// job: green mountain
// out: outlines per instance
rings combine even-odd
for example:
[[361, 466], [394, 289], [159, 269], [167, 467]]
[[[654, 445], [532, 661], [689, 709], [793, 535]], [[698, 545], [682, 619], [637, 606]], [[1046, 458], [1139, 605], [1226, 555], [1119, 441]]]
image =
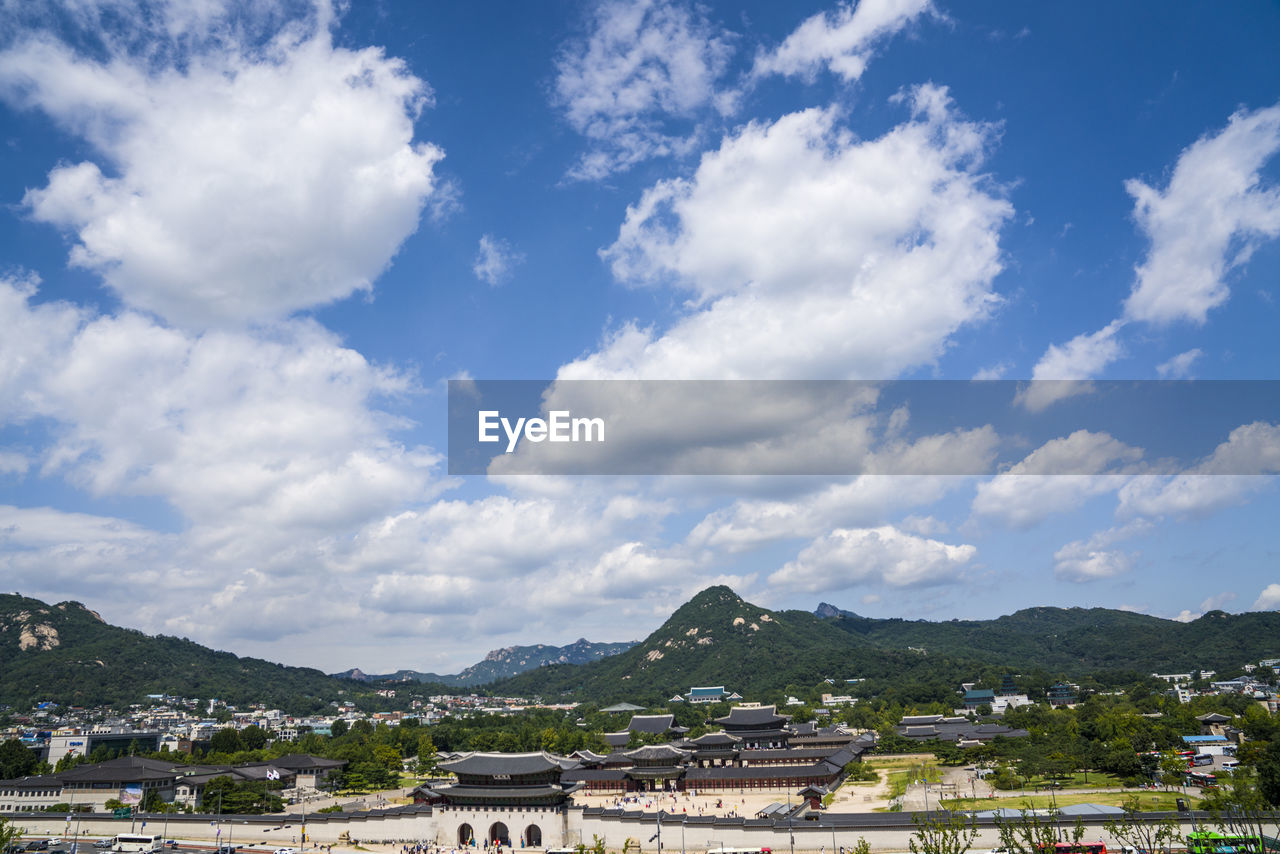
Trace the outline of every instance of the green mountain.
[[112, 626], [80, 603], [72, 601], [52, 605], [15, 594], [0, 595], [0, 702], [22, 710], [41, 700], [80, 706], [110, 705], [118, 708], [146, 701], [146, 694], [166, 694], [192, 698], [218, 698], [234, 705], [261, 702], [297, 713], [319, 711], [344, 692], [349, 700], [356, 691], [368, 691], [354, 682], [332, 678], [315, 669], [292, 667], [216, 651], [182, 638], [149, 635], [134, 630]]
[[494, 693], [613, 702], [621, 699], [659, 703], [696, 685], [722, 686], [757, 699], [832, 679], [832, 693], [844, 693], [843, 679], [864, 679], [887, 697], [909, 684], [912, 701], [953, 702], [957, 682], [994, 668], [1020, 672], [1038, 671], [1046, 678], [1080, 678], [1103, 671], [1160, 672], [1200, 669], [1229, 670], [1260, 658], [1280, 656], [1280, 612], [1257, 612], [1234, 615], [1215, 610], [1188, 624], [1114, 609], [1029, 608], [995, 620], [931, 622], [865, 618], [823, 603], [816, 612], [772, 611], [746, 602], [725, 586], [707, 588], [675, 612], [657, 631], [626, 652], [591, 664], [540, 668], [489, 687]]
[[702, 591], [680, 608], [648, 638], [623, 653], [586, 665], [544, 667], [489, 686], [494, 693], [550, 698], [563, 696], [607, 702], [626, 698], [659, 703], [694, 686], [721, 686], [754, 697], [792, 685], [813, 685], [828, 677], [882, 677], [919, 667], [923, 664], [916, 653], [881, 649], [805, 611], [772, 611], [744, 601], [727, 587], [719, 586]]
[[443, 675], [403, 669], [392, 674], [374, 675], [366, 674], [358, 669], [349, 670], [335, 676], [367, 682], [431, 682], [452, 687], [470, 687], [482, 685], [513, 676], [540, 667], [556, 664], [583, 664], [623, 652], [635, 645], [636, 642], [596, 643], [581, 639], [563, 647], [542, 644], [509, 647], [490, 651], [483, 660], [463, 670], [459, 674]]
[[1280, 612], [1252, 612], [1234, 615], [1212, 610], [1196, 620], [1185, 623], [1114, 609], [1035, 607], [992, 620], [932, 622], [865, 618], [824, 603], [814, 612], [833, 626], [865, 642], [887, 649], [917, 648], [933, 653], [1078, 675], [1102, 669], [1130, 669], [1145, 673], [1200, 669], [1228, 670], [1252, 661], [1280, 655]]

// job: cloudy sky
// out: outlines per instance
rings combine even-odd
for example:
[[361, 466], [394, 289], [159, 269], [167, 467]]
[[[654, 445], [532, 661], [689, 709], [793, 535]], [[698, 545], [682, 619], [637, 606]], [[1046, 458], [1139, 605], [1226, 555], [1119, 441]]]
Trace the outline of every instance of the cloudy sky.
[[[299, 665], [455, 671], [500, 645], [641, 638], [698, 588], [724, 582], [763, 606], [812, 608], [822, 600], [875, 617], [990, 617], [1035, 604], [1123, 607], [1170, 618], [1280, 607], [1280, 424], [1261, 418], [1218, 427], [1200, 457], [1171, 469], [1137, 439], [1085, 428], [1022, 444], [996, 427], [911, 432], [909, 409], [848, 411], [788, 400], [761, 418], [782, 435], [802, 421], [816, 425], [791, 452], [809, 458], [853, 447], [868, 460], [930, 459], [917, 476], [449, 476], [445, 387], [449, 379], [1048, 379], [1080, 382], [1010, 387], [1009, 405], [1038, 413], [1099, 391], [1089, 380], [1277, 379], [1280, 317], [1280, 9], [1272, 4], [1045, 4], [886, 0], [835, 2], [280, 2], [80, 0], [38, 4], [0, 0], [0, 569], [9, 590], [52, 601], [79, 599], [113, 622]], [[997, 459], [1003, 473], [978, 478], [947, 462]]]

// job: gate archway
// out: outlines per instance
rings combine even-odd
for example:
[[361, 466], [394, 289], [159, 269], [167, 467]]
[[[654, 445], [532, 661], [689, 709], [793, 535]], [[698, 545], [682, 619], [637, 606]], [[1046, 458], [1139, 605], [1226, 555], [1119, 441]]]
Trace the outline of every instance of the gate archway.
[[504, 846], [510, 847], [509, 831], [506, 825], [502, 822], [495, 822], [490, 826], [488, 838], [491, 844], [500, 844]]
[[464, 847], [472, 845], [475, 837], [472, 827], [468, 824], [463, 823], [458, 829], [457, 835], [458, 845]]
[[535, 824], [531, 824], [526, 829], [524, 833], [524, 844], [528, 847], [542, 847], [542, 834], [539, 826]]

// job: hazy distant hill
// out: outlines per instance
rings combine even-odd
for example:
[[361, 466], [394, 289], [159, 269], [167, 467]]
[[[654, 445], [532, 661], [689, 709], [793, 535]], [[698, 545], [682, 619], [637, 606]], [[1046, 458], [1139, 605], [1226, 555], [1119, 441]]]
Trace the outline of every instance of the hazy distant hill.
[[491, 651], [480, 661], [457, 674], [443, 675], [403, 669], [392, 674], [369, 675], [356, 668], [336, 676], [368, 682], [432, 682], [453, 687], [473, 687], [508, 678], [539, 667], [556, 664], [584, 664], [624, 652], [633, 646], [636, 642], [595, 643], [580, 639], [573, 643], [562, 647], [541, 644], [509, 647]]
[[0, 701], [18, 709], [28, 709], [33, 702], [46, 700], [69, 705], [125, 705], [145, 702], [145, 694], [169, 694], [188, 697], [219, 698], [233, 704], [261, 702], [298, 712], [319, 710], [341, 693], [357, 686], [313, 669], [287, 666], [210, 649], [188, 640], [165, 636], [150, 636], [135, 630], [111, 626], [97, 614], [74, 600], [53, 605], [15, 594], [0, 594]]

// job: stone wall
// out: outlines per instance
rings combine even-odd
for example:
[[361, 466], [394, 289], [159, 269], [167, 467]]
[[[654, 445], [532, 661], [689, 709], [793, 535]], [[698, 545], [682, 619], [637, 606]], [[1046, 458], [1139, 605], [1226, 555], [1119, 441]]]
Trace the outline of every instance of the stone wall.
[[[599, 809], [425, 807], [421, 805], [367, 813], [307, 815], [306, 841], [321, 844], [340, 844], [347, 840], [434, 843], [450, 848], [459, 846], [459, 830], [468, 825], [477, 842], [483, 845], [495, 823], [502, 822], [516, 850], [526, 841], [526, 848], [552, 848], [591, 845], [598, 835], [611, 851], [621, 851], [629, 839], [639, 843], [641, 852], [658, 854], [656, 815], [606, 813]], [[874, 813], [870, 814], [823, 814], [821, 822], [798, 818], [794, 822], [703, 817], [663, 816], [661, 840], [664, 851], [699, 852], [718, 847], [770, 848], [776, 854], [851, 849], [863, 837], [874, 851], [905, 852], [914, 829], [910, 813]], [[135, 830], [177, 839], [208, 842], [221, 841], [267, 849], [297, 845], [303, 829], [300, 816], [177, 816], [146, 816], [146, 829], [141, 828], [142, 817], [132, 823]], [[29, 837], [70, 837], [75, 833], [90, 839], [130, 832], [131, 821], [98, 814], [71, 819], [61, 814], [10, 813], [5, 816]], [[1118, 850], [1118, 843], [1105, 833], [1102, 816], [1084, 818], [1085, 841], [1102, 841]], [[994, 824], [985, 819], [972, 851], [985, 852], [1000, 845]], [[1166, 814], [1179, 821], [1183, 834], [1193, 830], [1195, 822], [1208, 823], [1207, 814]], [[541, 837], [541, 845], [527, 844], [531, 826]], [[1061, 820], [1068, 834], [1075, 823], [1074, 817]]]

